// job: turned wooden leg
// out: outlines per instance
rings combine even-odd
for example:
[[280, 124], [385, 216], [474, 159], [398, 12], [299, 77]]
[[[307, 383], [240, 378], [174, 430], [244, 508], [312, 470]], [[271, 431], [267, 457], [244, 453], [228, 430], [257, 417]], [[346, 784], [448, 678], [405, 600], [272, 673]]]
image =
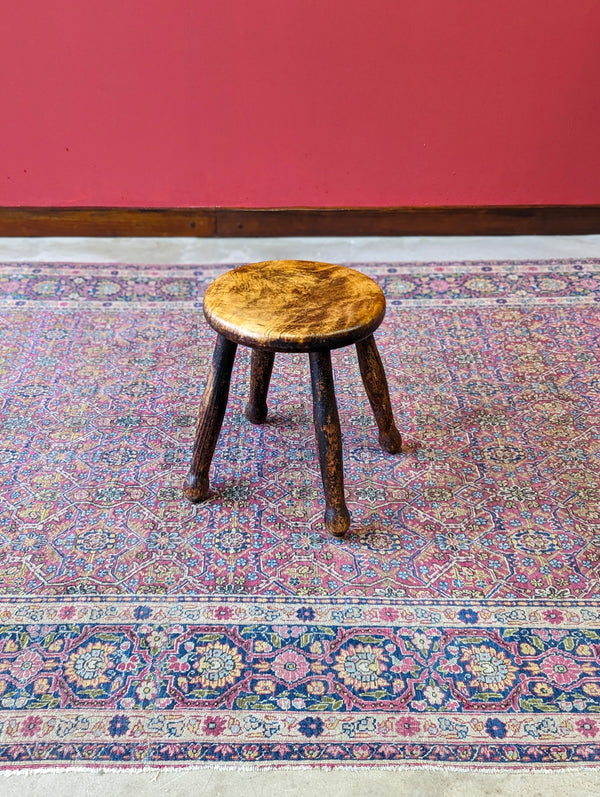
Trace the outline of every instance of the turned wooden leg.
[[333, 535], [342, 536], [350, 526], [350, 516], [345, 503], [343, 476], [343, 460], [341, 435], [335, 394], [330, 352], [309, 352], [313, 401], [313, 409], [315, 433], [326, 504], [325, 525]]
[[251, 372], [250, 393], [249, 400], [246, 406], [245, 411], [246, 418], [253, 424], [262, 424], [266, 419], [268, 411], [266, 401], [274, 360], [274, 352], [263, 350], [253, 349], [251, 357]]
[[231, 375], [237, 344], [218, 334], [211, 366], [200, 407], [190, 470], [183, 487], [186, 496], [193, 504], [203, 500], [208, 496], [209, 482], [209, 469], [221, 428], [228, 399]]
[[400, 452], [402, 443], [400, 434], [395, 425], [385, 373], [373, 335], [356, 343], [360, 371], [365, 388], [379, 431], [379, 443], [384, 450], [393, 454]]

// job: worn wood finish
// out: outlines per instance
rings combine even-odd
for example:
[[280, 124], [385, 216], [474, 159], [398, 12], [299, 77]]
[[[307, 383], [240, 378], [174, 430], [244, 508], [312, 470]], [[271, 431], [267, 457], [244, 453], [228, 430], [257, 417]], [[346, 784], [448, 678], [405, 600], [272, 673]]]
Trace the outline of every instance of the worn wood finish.
[[0, 207], [0, 236], [185, 236], [208, 237], [336, 236], [395, 235], [401, 236], [440, 235], [551, 235], [600, 234], [600, 205], [455, 206], [437, 207], [239, 208], [198, 207], [194, 208], [46, 207]]
[[274, 362], [274, 352], [263, 350], [253, 349], [251, 359], [251, 379], [249, 400], [245, 408], [245, 416], [252, 424], [261, 424], [267, 419], [268, 409], [266, 401]]
[[325, 524], [328, 530], [335, 536], [342, 536], [350, 526], [350, 517], [345, 501], [343, 475], [343, 462], [342, 441], [336, 401], [330, 351], [309, 352], [313, 403], [313, 411], [315, 435], [326, 503]]
[[395, 425], [389, 394], [386, 376], [375, 341], [372, 335], [356, 344], [360, 371], [365, 388], [379, 431], [379, 442], [382, 448], [389, 453], [395, 454], [400, 452], [402, 444], [401, 436]]
[[291, 352], [329, 350], [348, 345], [369, 335], [380, 325], [385, 313], [385, 297], [380, 287], [368, 277], [353, 269], [320, 262], [288, 260], [264, 262], [241, 267], [226, 273], [213, 282], [205, 292], [204, 313], [211, 326], [221, 334], [241, 344], [270, 350]]
[[200, 407], [190, 470], [184, 484], [184, 493], [191, 502], [196, 503], [206, 499], [209, 489], [209, 470], [223, 420], [228, 399], [231, 375], [237, 344], [219, 335], [215, 347], [211, 366]]

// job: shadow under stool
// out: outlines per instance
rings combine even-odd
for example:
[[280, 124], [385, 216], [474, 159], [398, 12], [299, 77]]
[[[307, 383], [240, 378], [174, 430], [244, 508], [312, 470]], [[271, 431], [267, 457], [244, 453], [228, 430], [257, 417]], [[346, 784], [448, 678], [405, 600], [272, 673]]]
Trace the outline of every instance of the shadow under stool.
[[325, 525], [332, 534], [340, 537], [349, 529], [350, 519], [344, 493], [342, 444], [330, 354], [331, 350], [355, 344], [363, 383], [379, 430], [379, 443], [385, 451], [394, 454], [401, 451], [401, 437], [394, 422], [386, 377], [373, 334], [385, 316], [385, 298], [381, 289], [372, 279], [353, 269], [325, 263], [293, 260], [260, 262], [236, 268], [217, 278], [206, 291], [203, 306], [205, 318], [217, 334], [213, 358], [200, 408], [190, 470], [183, 487], [186, 497], [194, 503], [204, 500], [209, 492], [209, 470], [226, 409], [232, 369], [238, 343], [252, 348], [250, 395], [244, 414], [252, 424], [262, 424], [267, 418], [267, 394], [276, 352], [305, 352], [309, 354], [312, 389], [314, 426], [326, 506]]

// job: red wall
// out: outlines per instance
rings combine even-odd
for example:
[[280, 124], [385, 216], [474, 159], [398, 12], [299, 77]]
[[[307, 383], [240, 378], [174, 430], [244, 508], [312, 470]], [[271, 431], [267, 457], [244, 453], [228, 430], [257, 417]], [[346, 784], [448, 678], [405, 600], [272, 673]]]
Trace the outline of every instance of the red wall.
[[215, 206], [378, 206], [459, 204], [600, 203], [600, 2], [594, 0], [245, 0], [22, 0], [4, 4], [0, 29], [0, 205]]

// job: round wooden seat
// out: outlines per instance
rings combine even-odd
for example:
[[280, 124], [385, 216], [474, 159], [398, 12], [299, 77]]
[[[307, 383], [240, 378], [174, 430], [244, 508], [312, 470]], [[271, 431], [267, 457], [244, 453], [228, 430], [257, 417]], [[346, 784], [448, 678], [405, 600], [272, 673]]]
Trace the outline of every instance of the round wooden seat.
[[333, 349], [349, 345], [370, 335], [380, 324], [385, 314], [385, 298], [382, 290], [372, 279], [353, 269], [320, 262], [291, 260], [287, 261], [270, 261], [239, 267], [219, 277], [207, 289], [203, 305], [206, 319], [215, 330], [229, 339], [247, 346], [283, 352], [306, 352]]
[[250, 346], [252, 350], [249, 400], [244, 413], [250, 422], [260, 424], [266, 420], [268, 410], [266, 400], [276, 352], [308, 352], [310, 363], [314, 426], [326, 504], [325, 525], [334, 535], [343, 535], [351, 523], [344, 496], [342, 442], [334, 386], [330, 350], [352, 344], [356, 346], [361, 377], [379, 429], [379, 442], [384, 450], [394, 454], [401, 450], [401, 438], [394, 421], [385, 374], [372, 332], [380, 325], [385, 313], [385, 295], [374, 281], [355, 270], [327, 263], [294, 260], [290, 261], [270, 261], [239, 267], [217, 278], [206, 291], [203, 307], [206, 319], [218, 334], [212, 361], [200, 408], [191, 465], [184, 486], [185, 495], [192, 502], [203, 501], [208, 495], [210, 466], [227, 404], [232, 369], [238, 344]]

